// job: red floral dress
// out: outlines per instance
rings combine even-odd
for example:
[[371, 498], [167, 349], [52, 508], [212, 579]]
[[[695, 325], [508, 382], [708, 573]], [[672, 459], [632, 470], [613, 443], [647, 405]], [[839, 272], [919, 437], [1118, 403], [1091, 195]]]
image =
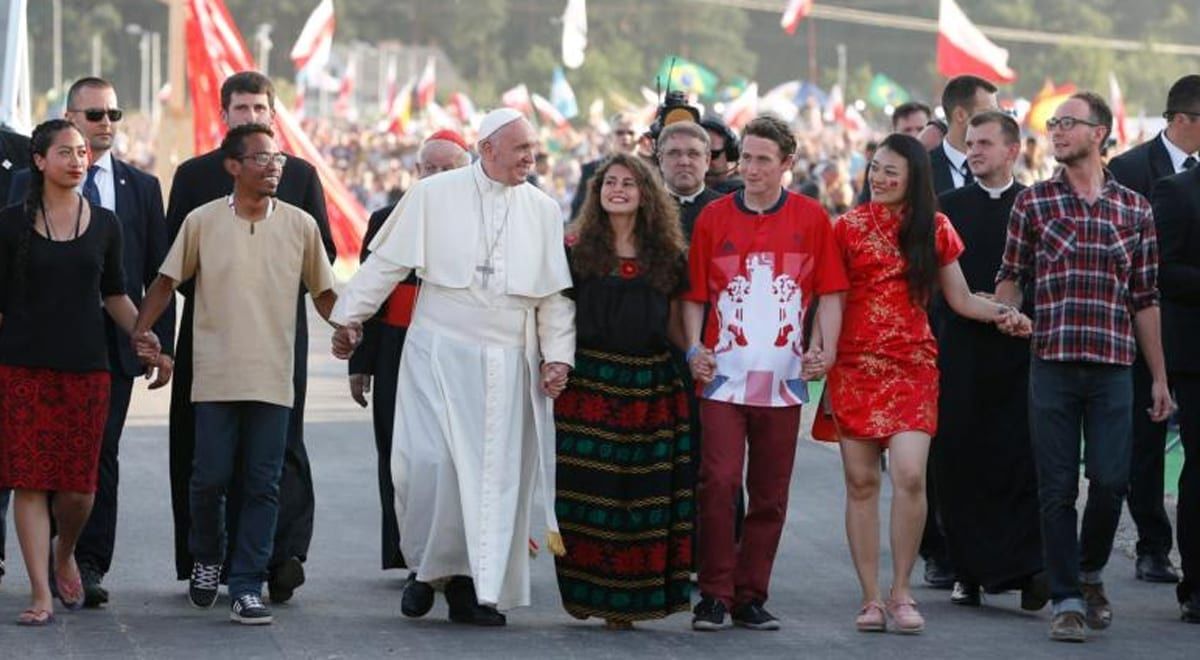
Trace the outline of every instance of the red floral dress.
[[[891, 436], [904, 431], [919, 431], [934, 435], [937, 429], [938, 371], [936, 342], [932, 334], [925, 309], [911, 302], [904, 273], [905, 263], [898, 244], [900, 217], [881, 205], [869, 202], [856, 208], [840, 218], [835, 225], [835, 239], [841, 251], [850, 282], [839, 343], [836, 363], [828, 375], [823, 403], [812, 432], [818, 440], [867, 439], [886, 443]], [[948, 219], [940, 213], [935, 216], [935, 246], [940, 266], [955, 262], [965, 247]]]

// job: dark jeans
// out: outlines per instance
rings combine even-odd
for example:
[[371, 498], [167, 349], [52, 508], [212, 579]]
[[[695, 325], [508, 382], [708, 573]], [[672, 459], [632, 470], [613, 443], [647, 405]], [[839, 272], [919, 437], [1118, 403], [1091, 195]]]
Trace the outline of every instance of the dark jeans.
[[[1080, 583], [1080, 572], [1097, 573], [1104, 568], [1111, 552], [1123, 498], [1128, 487], [1132, 420], [1132, 379], [1130, 367], [1078, 362], [1052, 362], [1033, 357], [1030, 375], [1030, 423], [1038, 482], [1043, 547], [1056, 613], [1065, 610], [1083, 611]], [[1083, 458], [1089, 485], [1081, 532], [1077, 532], [1077, 501], [1082, 431], [1084, 439]]]
[[1152, 407], [1151, 390], [1152, 379], [1140, 351], [1133, 368], [1133, 437], [1127, 505], [1137, 528], [1138, 538], [1136, 549], [1137, 555], [1168, 555], [1172, 545], [1172, 529], [1164, 504], [1165, 445], [1167, 433], [1166, 422], [1153, 422], [1145, 411]]
[[110, 570], [114, 552], [117, 521], [117, 501], [119, 474], [118, 447], [131, 399], [133, 379], [118, 373], [113, 373], [111, 377], [109, 408], [99, 459], [97, 488], [92, 511], [79, 539], [75, 554], [76, 562], [90, 564], [104, 574]]
[[196, 436], [193, 469], [189, 488], [191, 522], [189, 549], [196, 561], [207, 564], [221, 564], [226, 552], [225, 513], [226, 495], [233, 485], [235, 469], [240, 476], [240, 506], [234, 551], [229, 565], [228, 592], [233, 599], [248, 593], [259, 596], [271, 554], [278, 510], [279, 484], [287, 438], [289, 408], [260, 402], [240, 401], [236, 402], [203, 402], [195, 404]]
[[1200, 592], [1200, 374], [1172, 374], [1172, 381], [1179, 408], [1180, 434], [1185, 456], [1178, 487], [1176, 531], [1183, 575], [1177, 590], [1180, 602], [1187, 600], [1192, 594]]

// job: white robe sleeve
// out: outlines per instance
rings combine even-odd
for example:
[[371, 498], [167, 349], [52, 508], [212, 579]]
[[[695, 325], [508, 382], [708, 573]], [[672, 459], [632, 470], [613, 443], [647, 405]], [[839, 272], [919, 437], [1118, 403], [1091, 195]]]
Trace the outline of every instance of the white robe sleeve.
[[350, 322], [363, 322], [373, 316], [399, 283], [403, 281], [412, 272], [411, 268], [398, 265], [374, 252], [362, 265], [340, 293], [330, 317], [330, 321], [339, 325], [344, 325]]
[[575, 303], [560, 292], [547, 296], [539, 301], [536, 312], [538, 338], [543, 363], [560, 362], [572, 367], [575, 363]]

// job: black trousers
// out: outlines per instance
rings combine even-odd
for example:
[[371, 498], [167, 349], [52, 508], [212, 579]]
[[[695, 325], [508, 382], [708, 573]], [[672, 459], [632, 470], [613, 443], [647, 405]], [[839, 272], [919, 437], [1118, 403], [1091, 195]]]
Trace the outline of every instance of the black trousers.
[[919, 548], [920, 557], [927, 562], [933, 561], [943, 565], [949, 565], [949, 556], [939, 508], [936, 485], [937, 480], [935, 467], [933, 463], [933, 453], [927, 462], [926, 481], [926, 489], [928, 513]]
[[395, 511], [395, 493], [391, 470], [391, 461], [399, 364], [405, 333], [405, 329], [380, 324], [378, 349], [373, 367], [372, 400], [372, 416], [377, 458], [379, 492], [381, 508], [381, 569], [405, 568], [406, 564], [399, 548], [400, 543], [398, 522]]
[[1182, 580], [1176, 589], [1180, 602], [1187, 600], [1193, 593], [1200, 592], [1200, 373], [1172, 374], [1172, 381], [1179, 409], [1180, 431], [1185, 457], [1179, 481], [1177, 507], [1177, 540], [1181, 558]]
[[[294, 399], [289, 418], [285, 453], [279, 492], [279, 508], [270, 567], [294, 556], [305, 562], [312, 536], [315, 505], [311, 470], [303, 438], [303, 424], [307, 374], [308, 332], [304, 299], [302, 294], [297, 299], [297, 321], [293, 380]], [[191, 525], [189, 489], [195, 441], [195, 421], [194, 406], [191, 401], [194, 305], [191, 298], [187, 297], [181, 318], [176, 347], [176, 368], [173, 381], [170, 411], [169, 454], [172, 505], [174, 520], [175, 560], [177, 579], [184, 580], [190, 576], [193, 561], [188, 543]], [[240, 511], [239, 493], [231, 488], [227, 500], [227, 512]], [[237, 523], [236, 515], [227, 515], [228, 538], [233, 539]], [[236, 466], [234, 484], [241, 480]], [[227, 554], [231, 556], [234, 545], [230, 542]]]
[[102, 573], [107, 573], [110, 569], [114, 553], [118, 507], [117, 503], [119, 476], [118, 448], [131, 399], [134, 379], [114, 372], [111, 377], [109, 410], [100, 453], [97, 487], [92, 511], [78, 541], [75, 556], [78, 563], [87, 563], [93, 565]]
[[1133, 368], [1133, 435], [1129, 490], [1127, 496], [1128, 508], [1138, 530], [1137, 556], [1152, 554], [1167, 555], [1172, 548], [1172, 529], [1164, 504], [1164, 486], [1166, 422], [1152, 422], [1146, 411], [1152, 407], [1151, 392], [1151, 378], [1147, 365], [1139, 352]]

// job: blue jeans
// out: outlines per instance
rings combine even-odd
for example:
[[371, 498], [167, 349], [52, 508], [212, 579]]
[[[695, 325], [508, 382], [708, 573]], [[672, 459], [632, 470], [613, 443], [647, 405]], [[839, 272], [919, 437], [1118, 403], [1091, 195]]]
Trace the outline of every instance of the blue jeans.
[[196, 561], [206, 564], [220, 564], [226, 555], [225, 518], [226, 497], [235, 474], [235, 460], [241, 461], [236, 470], [240, 475], [241, 509], [238, 515], [235, 545], [228, 572], [228, 592], [233, 599], [246, 594], [260, 595], [271, 554], [278, 510], [278, 495], [290, 408], [254, 401], [200, 402], [195, 405], [196, 441], [190, 485], [190, 511], [192, 524], [189, 536], [189, 549]]
[[[1030, 424], [1038, 482], [1041, 526], [1046, 569], [1049, 576], [1054, 612], [1075, 611], [1082, 613], [1085, 609], [1080, 588], [1081, 581], [1096, 582], [1110, 555], [1129, 478], [1132, 428], [1132, 374], [1131, 367], [1093, 363], [1047, 361], [1034, 357], [1030, 374]], [[1085, 439], [1083, 457], [1089, 490], [1081, 530], [1077, 533], [1077, 501], [1081, 452], [1080, 431]]]

